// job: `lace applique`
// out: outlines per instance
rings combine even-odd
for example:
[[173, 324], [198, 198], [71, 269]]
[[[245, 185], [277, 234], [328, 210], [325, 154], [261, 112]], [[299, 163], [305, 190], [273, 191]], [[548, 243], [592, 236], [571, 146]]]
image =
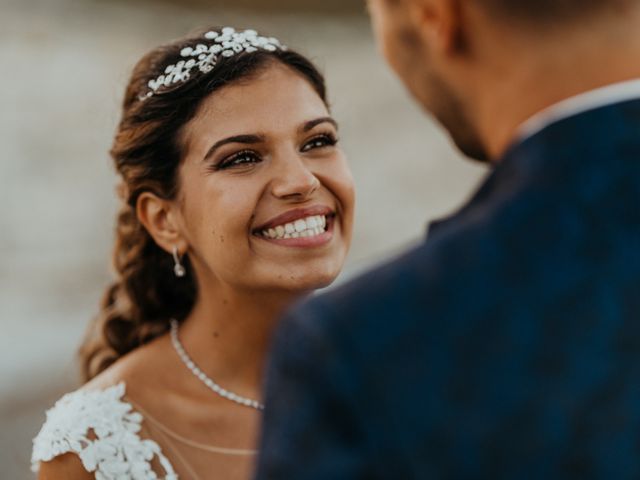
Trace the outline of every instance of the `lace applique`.
[[121, 400], [125, 392], [125, 384], [121, 383], [103, 390], [93, 391], [78, 391], [65, 395], [47, 413], [47, 419], [40, 432], [33, 441], [32, 464], [32, 471], [38, 472], [39, 463], [49, 461], [58, 456], [68, 453], [77, 454], [87, 472], [95, 472], [96, 480], [158, 480], [158, 475], [152, 470], [151, 461], [156, 457], [165, 472], [165, 480], [178, 480], [178, 476], [156, 442], [141, 439], [138, 433], [141, 429], [142, 415], [134, 411], [131, 405]]

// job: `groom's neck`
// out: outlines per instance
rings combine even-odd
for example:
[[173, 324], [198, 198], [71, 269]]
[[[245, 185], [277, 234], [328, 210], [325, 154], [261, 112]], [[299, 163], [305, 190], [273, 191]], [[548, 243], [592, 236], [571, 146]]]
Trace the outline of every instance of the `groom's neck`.
[[626, 17], [612, 18], [607, 21], [595, 19], [590, 26], [566, 31], [540, 32], [540, 36], [515, 34], [511, 40], [503, 38], [498, 55], [491, 66], [476, 76], [472, 94], [468, 96], [473, 117], [476, 128], [491, 157], [498, 159], [515, 139], [520, 125], [533, 115], [567, 98], [610, 84], [640, 77], [640, 7], [626, 11]]

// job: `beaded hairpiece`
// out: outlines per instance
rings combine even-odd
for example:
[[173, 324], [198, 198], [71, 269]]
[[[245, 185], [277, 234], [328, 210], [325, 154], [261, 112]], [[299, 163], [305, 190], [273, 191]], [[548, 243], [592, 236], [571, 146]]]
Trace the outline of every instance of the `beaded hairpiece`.
[[235, 28], [225, 27], [220, 32], [212, 31], [207, 32], [204, 37], [208, 44], [199, 43], [194, 47], [184, 47], [179, 54], [185, 59], [179, 61], [174, 65], [167, 66], [164, 73], [156, 78], [149, 81], [148, 86], [150, 91], [140, 97], [140, 100], [144, 100], [156, 94], [161, 87], [171, 87], [177, 84], [184, 83], [190, 79], [192, 69], [197, 67], [199, 71], [205, 74], [211, 71], [222, 57], [230, 57], [243, 52], [251, 53], [260, 49], [272, 52], [279, 50], [283, 51], [287, 49], [276, 38], [260, 36], [255, 30], [246, 30], [242, 32], [236, 32]]

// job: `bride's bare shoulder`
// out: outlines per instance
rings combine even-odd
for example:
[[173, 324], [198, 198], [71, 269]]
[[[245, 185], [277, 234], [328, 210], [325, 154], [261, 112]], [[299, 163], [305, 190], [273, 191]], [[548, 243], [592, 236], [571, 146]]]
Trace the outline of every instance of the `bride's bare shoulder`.
[[80, 390], [87, 391], [103, 390], [122, 383], [126, 384], [128, 397], [139, 391], [146, 391], [164, 375], [160, 373], [175, 367], [175, 362], [171, 362], [171, 346], [167, 337], [161, 337], [145, 345], [136, 349], [122, 357], [83, 386]]
[[55, 457], [49, 461], [41, 463], [38, 473], [38, 480], [59, 480], [63, 479], [74, 480], [91, 480], [95, 479], [95, 475], [85, 469], [79, 457], [76, 454], [69, 453]]

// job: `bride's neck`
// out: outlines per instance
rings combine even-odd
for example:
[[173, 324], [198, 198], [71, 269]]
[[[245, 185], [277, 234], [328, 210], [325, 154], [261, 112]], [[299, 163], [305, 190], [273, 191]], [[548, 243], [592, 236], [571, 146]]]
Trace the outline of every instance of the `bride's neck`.
[[217, 287], [200, 295], [190, 314], [180, 328], [180, 338], [189, 354], [204, 372], [225, 388], [239, 394], [253, 398], [258, 396], [260, 392], [264, 367], [272, 335], [281, 315], [291, 303], [304, 294], [287, 292], [250, 292], [221, 287]]

